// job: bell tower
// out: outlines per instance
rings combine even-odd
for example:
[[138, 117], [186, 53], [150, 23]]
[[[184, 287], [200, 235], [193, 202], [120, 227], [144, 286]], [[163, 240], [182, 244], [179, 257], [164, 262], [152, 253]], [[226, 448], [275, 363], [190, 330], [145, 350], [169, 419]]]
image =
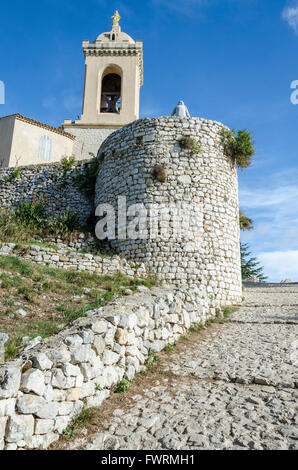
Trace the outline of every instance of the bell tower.
[[83, 40], [83, 49], [85, 57], [85, 79], [82, 118], [75, 122], [79, 124], [106, 127], [121, 127], [139, 118], [139, 104], [140, 88], [143, 83], [143, 41], [135, 41], [128, 35], [122, 31], [119, 23], [120, 17], [117, 10], [113, 17], [113, 25], [111, 31], [103, 33], [92, 43]]
[[65, 119], [62, 128], [76, 137], [73, 152], [77, 160], [90, 159], [90, 153], [96, 155], [101, 144], [114, 130], [139, 119], [140, 88], [143, 83], [143, 41], [135, 41], [127, 34], [122, 32], [119, 23], [121, 18], [117, 10], [113, 17], [113, 23], [111, 31], [100, 34], [94, 42], [83, 41], [83, 50], [85, 58], [85, 76], [82, 115], [75, 120]]

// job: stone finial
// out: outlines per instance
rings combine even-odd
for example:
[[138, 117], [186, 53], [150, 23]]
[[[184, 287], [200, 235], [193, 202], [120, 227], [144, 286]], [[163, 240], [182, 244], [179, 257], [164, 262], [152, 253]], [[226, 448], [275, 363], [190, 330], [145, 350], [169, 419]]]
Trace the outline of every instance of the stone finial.
[[187, 107], [186, 106], [182, 100], [180, 100], [177, 105], [174, 109], [172, 115], [173, 116], [179, 117], [182, 118], [189, 118], [191, 117]]

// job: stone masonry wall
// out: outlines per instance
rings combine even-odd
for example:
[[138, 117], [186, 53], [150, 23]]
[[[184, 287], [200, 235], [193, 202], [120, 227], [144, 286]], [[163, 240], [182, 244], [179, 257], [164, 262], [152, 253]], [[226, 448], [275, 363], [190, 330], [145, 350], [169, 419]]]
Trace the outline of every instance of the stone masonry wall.
[[0, 169], [0, 208], [7, 208], [12, 209], [17, 207], [21, 202], [26, 201], [38, 200], [38, 198], [43, 197], [47, 205], [47, 214], [55, 217], [64, 212], [69, 208], [74, 212], [78, 213], [81, 225], [85, 225], [88, 219], [94, 212], [93, 201], [79, 189], [78, 185], [74, 179], [77, 171], [83, 173], [89, 162], [80, 162], [68, 172], [65, 174], [63, 168], [60, 163], [47, 164], [41, 165], [33, 165], [21, 167], [22, 172], [17, 178], [10, 181], [5, 180], [6, 177], [10, 178], [14, 170], [11, 168], [6, 168]]
[[84, 318], [79, 319], [72, 323], [69, 328], [38, 345], [28, 344], [23, 352], [14, 360], [7, 363], [0, 367], [0, 449], [12, 450], [45, 448], [58, 439], [73, 418], [80, 413], [84, 405], [88, 407], [98, 407], [109, 395], [117, 383], [125, 377], [130, 380], [142, 369], [151, 350], [159, 352], [169, 343], [173, 344], [183, 335], [192, 324], [203, 323], [209, 318], [216, 315], [215, 309], [209, 309], [209, 300], [204, 297], [204, 292], [198, 287], [194, 286], [185, 290], [176, 290], [172, 288], [154, 288], [150, 290], [143, 286], [139, 288], [140, 293], [122, 299], [107, 306], [91, 312]]
[[36, 263], [49, 266], [49, 267], [83, 272], [84, 271], [101, 275], [114, 275], [120, 272], [130, 277], [146, 277], [147, 271], [145, 264], [137, 264], [132, 261], [128, 261], [118, 256], [110, 257], [104, 257], [89, 253], [84, 254], [72, 251], [68, 249], [62, 248], [56, 250], [46, 247], [35, 245], [23, 245], [20, 248], [17, 244], [11, 243], [0, 243], [0, 255], [9, 255], [20, 256], [23, 258]]
[[66, 127], [65, 130], [76, 137], [73, 146], [73, 154], [77, 160], [84, 160], [90, 158], [90, 152], [96, 156], [99, 149], [104, 140], [112, 133], [115, 131], [115, 128], [82, 128], [73, 126], [75, 127]]
[[[95, 205], [108, 204], [114, 206], [117, 223], [119, 215], [117, 211], [118, 196], [126, 197], [127, 208], [135, 204], [143, 204], [148, 214], [154, 205], [166, 211], [171, 205], [179, 208], [181, 225], [183, 233], [178, 234], [173, 231], [177, 225], [177, 217], [172, 213], [166, 214], [156, 233], [143, 230], [142, 238], [132, 239], [123, 235], [109, 242], [111, 248], [125, 257], [146, 263], [151, 271], [167, 282], [177, 286], [197, 284], [203, 288], [207, 295], [221, 305], [241, 302], [240, 238], [237, 169], [231, 159], [225, 155], [221, 139], [222, 124], [200, 118], [184, 119], [173, 117], [161, 117], [150, 119], [142, 119], [127, 126], [109, 136], [100, 148], [98, 155], [102, 162], [99, 169], [96, 187]], [[180, 141], [186, 135], [196, 140], [202, 150], [199, 154], [181, 148]], [[164, 166], [167, 181], [161, 182], [153, 176], [156, 165]], [[185, 217], [188, 206], [195, 211], [189, 220]], [[153, 212], [149, 222], [154, 226], [159, 217]], [[165, 239], [159, 234], [164, 228], [168, 229], [170, 235]], [[123, 224], [121, 220], [117, 228], [123, 229]], [[147, 217], [142, 213], [140, 219]]]

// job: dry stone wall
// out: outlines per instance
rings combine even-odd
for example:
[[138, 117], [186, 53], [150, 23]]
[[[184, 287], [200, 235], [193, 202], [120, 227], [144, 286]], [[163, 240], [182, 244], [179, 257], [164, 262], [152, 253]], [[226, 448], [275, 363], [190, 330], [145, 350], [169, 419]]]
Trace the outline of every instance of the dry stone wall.
[[19, 256], [33, 262], [55, 268], [84, 272], [84, 271], [101, 275], [114, 275], [119, 272], [131, 277], [146, 277], [147, 273], [146, 266], [142, 263], [135, 263], [132, 261], [128, 261], [118, 256], [109, 257], [105, 257], [89, 253], [80, 253], [66, 249], [54, 249], [37, 245], [24, 245], [20, 246], [13, 243], [0, 243], [0, 255], [10, 255]]
[[17, 207], [22, 201], [37, 201], [40, 197], [44, 198], [47, 207], [46, 211], [49, 216], [57, 217], [68, 209], [78, 213], [80, 222], [84, 226], [86, 225], [89, 217], [94, 214], [94, 210], [93, 199], [88, 197], [84, 192], [79, 189], [79, 186], [75, 179], [77, 172], [84, 173], [89, 162], [79, 162], [69, 171], [65, 172], [61, 164], [57, 163], [20, 167], [21, 172], [17, 178], [7, 181], [12, 175], [14, 170], [11, 168], [4, 168], [0, 169], [0, 208], [13, 209]]
[[[151, 271], [166, 281], [177, 286], [199, 284], [209, 296], [215, 299], [221, 305], [241, 301], [240, 243], [237, 170], [231, 158], [226, 156], [221, 141], [221, 131], [225, 126], [217, 122], [199, 118], [185, 119], [170, 117], [138, 120], [108, 137], [99, 150], [99, 157], [102, 162], [99, 168], [96, 187], [95, 205], [108, 204], [114, 207], [117, 222], [119, 217], [118, 204], [118, 196], [125, 197], [127, 211], [134, 205], [143, 204], [146, 213], [141, 213], [140, 219], [147, 216], [147, 226], [137, 240], [123, 234], [123, 222], [119, 220], [115, 239], [109, 242], [112, 249], [126, 257], [146, 263]], [[185, 136], [193, 139], [200, 147], [201, 151], [197, 153], [182, 148], [180, 141]], [[161, 217], [155, 212], [155, 207], [164, 212], [163, 219], [155, 233], [152, 228]], [[171, 206], [180, 211], [179, 218], [175, 212], [166, 213]], [[154, 176], [158, 168], [162, 169], [161, 176], [162, 181]], [[165, 239], [160, 233], [165, 228], [169, 231]], [[182, 229], [178, 234], [174, 230], [179, 222]], [[186, 214], [189, 208], [194, 211], [187, 220]]]
[[86, 317], [75, 321], [69, 328], [38, 345], [29, 344], [18, 358], [0, 367], [0, 449], [12, 450], [45, 448], [58, 439], [74, 417], [80, 413], [83, 407], [98, 407], [110, 394], [116, 385], [124, 378], [131, 380], [143, 367], [151, 351], [159, 352], [169, 343], [174, 344], [193, 324], [202, 323], [216, 314], [215, 309], [210, 309], [208, 300], [204, 298], [204, 292], [198, 287], [194, 286], [184, 291], [171, 288], [154, 288], [150, 290], [144, 286], [139, 288], [139, 293], [89, 313]]

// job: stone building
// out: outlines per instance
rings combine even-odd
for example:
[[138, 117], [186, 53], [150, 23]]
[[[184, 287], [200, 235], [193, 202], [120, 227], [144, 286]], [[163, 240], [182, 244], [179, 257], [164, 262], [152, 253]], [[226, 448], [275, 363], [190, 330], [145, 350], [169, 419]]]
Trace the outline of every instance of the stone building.
[[111, 31], [100, 34], [94, 42], [83, 41], [83, 50], [85, 58], [85, 78], [82, 113], [81, 118], [74, 121], [66, 119], [61, 128], [58, 129], [22, 116], [17, 114], [0, 118], [0, 167], [16, 166], [17, 164], [26, 165], [60, 161], [62, 156], [74, 155], [77, 160], [90, 159], [90, 153], [96, 154], [102, 142], [114, 131], [138, 119], [139, 113], [140, 88], [143, 83], [143, 41], [135, 41], [127, 34], [121, 31], [119, 14], [117, 10], [113, 18], [113, 25]]
[[82, 114], [81, 118], [73, 121], [66, 119], [62, 127], [77, 137], [74, 146], [74, 153], [77, 159], [89, 158], [90, 151], [96, 155], [100, 145], [113, 131], [139, 119], [140, 88], [143, 83], [143, 41], [135, 41], [127, 34], [121, 31], [119, 23], [120, 17], [117, 11], [113, 17], [113, 25], [111, 31], [100, 34], [94, 42], [83, 41], [83, 50], [85, 58], [85, 79]]
[[63, 156], [68, 156], [72, 155], [75, 137], [71, 134], [66, 132], [62, 129], [58, 129], [48, 125], [20, 115], [21, 114], [16, 114], [0, 118], [0, 167], [11, 167], [33, 165], [60, 161]]

